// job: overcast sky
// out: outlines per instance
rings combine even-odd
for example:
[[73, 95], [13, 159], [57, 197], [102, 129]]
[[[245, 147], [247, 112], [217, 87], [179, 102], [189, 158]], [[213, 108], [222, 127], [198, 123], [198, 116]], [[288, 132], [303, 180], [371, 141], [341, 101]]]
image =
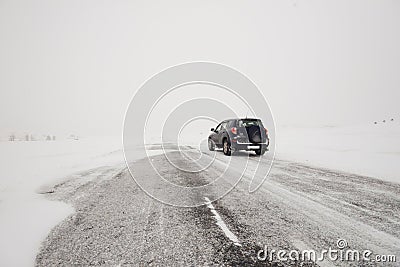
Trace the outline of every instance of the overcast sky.
[[125, 110], [133, 94], [142, 83], [156, 73], [170, 66], [189, 61], [211, 61], [228, 65], [244, 73], [256, 83], [267, 98], [278, 125], [318, 125], [363, 123], [390, 117], [399, 118], [400, 76], [400, 0], [320, 1], [110, 1], [47, 0], [37, 1], [0, 0], [0, 131], [6, 133], [13, 131], [68, 133], [72, 132], [87, 135], [106, 135], [121, 134]]

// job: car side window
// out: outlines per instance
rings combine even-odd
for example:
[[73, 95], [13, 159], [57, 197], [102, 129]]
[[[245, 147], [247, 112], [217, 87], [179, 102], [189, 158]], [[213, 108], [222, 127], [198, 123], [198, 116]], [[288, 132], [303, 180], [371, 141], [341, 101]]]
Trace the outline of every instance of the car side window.
[[236, 121], [234, 120], [230, 121], [229, 121], [227, 125], [229, 127], [236, 127]]
[[219, 132], [221, 129], [222, 123], [221, 123], [215, 128], [215, 132]]
[[227, 124], [226, 120], [225, 122], [222, 122], [221, 125], [221, 129], [226, 129]]

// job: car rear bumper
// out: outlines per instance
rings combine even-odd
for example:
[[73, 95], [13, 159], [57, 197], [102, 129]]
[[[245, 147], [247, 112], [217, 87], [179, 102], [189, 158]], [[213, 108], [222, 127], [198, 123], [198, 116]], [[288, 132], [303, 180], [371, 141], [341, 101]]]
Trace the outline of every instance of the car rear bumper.
[[268, 140], [264, 143], [245, 143], [241, 142], [234, 140], [236, 141], [231, 142], [231, 148], [235, 150], [244, 150], [251, 151], [260, 149], [267, 150], [269, 144], [269, 140]]

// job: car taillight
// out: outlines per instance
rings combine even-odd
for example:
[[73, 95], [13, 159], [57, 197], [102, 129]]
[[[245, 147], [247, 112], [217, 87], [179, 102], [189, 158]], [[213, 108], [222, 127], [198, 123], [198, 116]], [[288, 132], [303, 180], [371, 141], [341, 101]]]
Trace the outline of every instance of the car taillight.
[[237, 134], [237, 128], [235, 127], [233, 127], [232, 126], [231, 131], [233, 134]]
[[266, 135], [268, 135], [268, 129], [266, 127], [265, 130]]

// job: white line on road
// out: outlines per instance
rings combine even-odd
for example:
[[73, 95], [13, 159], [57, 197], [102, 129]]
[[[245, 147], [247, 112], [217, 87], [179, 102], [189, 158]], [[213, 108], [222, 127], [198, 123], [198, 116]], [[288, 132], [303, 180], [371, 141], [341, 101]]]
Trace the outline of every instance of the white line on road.
[[232, 232], [229, 229], [218, 213], [215, 209], [208, 197], [204, 197], [205, 201], [206, 199], [206, 204], [213, 214], [215, 219], [216, 219], [216, 223], [222, 230], [227, 237], [237, 246], [242, 246], [239, 241], [236, 235]]

